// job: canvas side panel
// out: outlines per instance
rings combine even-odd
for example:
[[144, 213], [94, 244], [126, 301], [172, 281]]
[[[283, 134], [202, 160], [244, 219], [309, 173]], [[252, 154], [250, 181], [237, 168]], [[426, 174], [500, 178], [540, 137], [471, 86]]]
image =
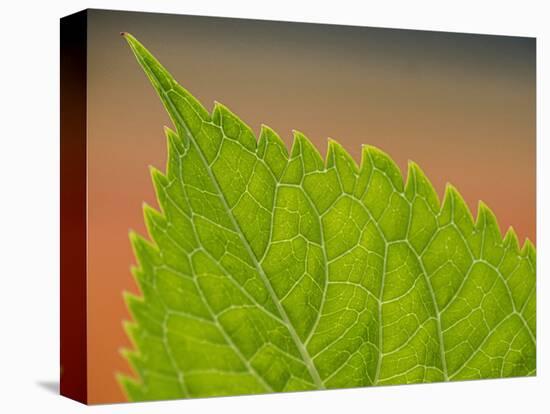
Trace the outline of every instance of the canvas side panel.
[[86, 284], [87, 274], [87, 230], [86, 226], [87, 202], [86, 176], [87, 162], [86, 156], [87, 42], [87, 11], [83, 11], [60, 19], [60, 117], [61, 133], [60, 156], [60, 187], [61, 191], [60, 210], [60, 270], [60, 359], [61, 363], [60, 386], [60, 394], [83, 403], [87, 403], [87, 326], [86, 322], [87, 300]]

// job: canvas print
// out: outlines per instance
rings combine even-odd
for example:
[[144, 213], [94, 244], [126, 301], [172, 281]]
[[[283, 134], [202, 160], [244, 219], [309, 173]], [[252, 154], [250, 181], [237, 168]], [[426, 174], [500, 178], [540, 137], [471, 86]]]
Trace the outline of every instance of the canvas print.
[[62, 19], [62, 159], [61, 392], [85, 403], [160, 400], [529, 376], [536, 375], [535, 128], [536, 123], [535, 38], [514, 37], [95, 10], [90, 10]]

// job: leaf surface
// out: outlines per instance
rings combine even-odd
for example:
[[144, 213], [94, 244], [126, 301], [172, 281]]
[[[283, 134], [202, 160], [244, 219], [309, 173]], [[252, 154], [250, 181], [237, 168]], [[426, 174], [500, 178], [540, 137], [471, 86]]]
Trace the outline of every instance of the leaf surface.
[[132, 233], [131, 238], [138, 265], [133, 271], [143, 296], [125, 296], [134, 321], [126, 326], [135, 348], [125, 353], [138, 376], [119, 378], [130, 400], [142, 400], [241, 394], [533, 375], [536, 368], [535, 313], [535, 249], [528, 240], [521, 249], [512, 228], [502, 237], [493, 213], [481, 202], [476, 222], [459, 193], [449, 184], [441, 203], [430, 182], [416, 164], [410, 163], [406, 183], [394, 161], [376, 147], [364, 146], [359, 166], [336, 141], [330, 140], [325, 161], [304, 134], [295, 131], [291, 154], [274, 131], [263, 125], [258, 140], [251, 129], [219, 102], [211, 113], [173, 79], [163, 66], [131, 34], [124, 35], [175, 125], [175, 131], [166, 129], [169, 150], [166, 171], [151, 170], [161, 211], [145, 206], [144, 215], [151, 241]]

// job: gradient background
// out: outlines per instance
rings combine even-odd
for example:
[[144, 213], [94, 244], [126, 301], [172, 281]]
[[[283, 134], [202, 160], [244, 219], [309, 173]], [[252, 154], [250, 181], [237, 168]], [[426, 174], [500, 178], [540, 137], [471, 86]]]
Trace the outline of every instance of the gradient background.
[[125, 400], [114, 376], [116, 372], [132, 373], [118, 350], [131, 345], [122, 328], [122, 321], [130, 318], [121, 295], [124, 290], [139, 293], [129, 270], [134, 261], [128, 238], [129, 228], [145, 234], [141, 206], [144, 201], [156, 207], [155, 197], [147, 165], [164, 169], [166, 150], [162, 126], [171, 124], [160, 102], [119, 32], [131, 32], [210, 110], [215, 99], [226, 105], [258, 133], [261, 122], [273, 127], [289, 146], [293, 127], [305, 133], [324, 155], [328, 136], [337, 139], [359, 162], [360, 144], [372, 144], [388, 152], [406, 174], [407, 159], [415, 160], [429, 177], [441, 196], [446, 182], [454, 183], [475, 214], [480, 198], [495, 212], [503, 231], [513, 225], [522, 242], [527, 237], [535, 242], [535, 181], [536, 55], [535, 38], [525, 38], [290, 23], [90, 10], [88, 24], [88, 384], [89, 403], [105, 403]]

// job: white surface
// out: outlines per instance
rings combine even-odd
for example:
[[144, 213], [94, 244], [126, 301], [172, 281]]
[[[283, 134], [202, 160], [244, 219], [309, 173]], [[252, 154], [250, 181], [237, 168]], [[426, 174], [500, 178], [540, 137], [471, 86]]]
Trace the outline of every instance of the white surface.
[[538, 36], [538, 133], [538, 351], [538, 378], [495, 380], [445, 384], [386, 387], [307, 393], [136, 404], [119, 404], [87, 408], [92, 412], [153, 412], [157, 413], [188, 412], [298, 412], [302, 410], [321, 412], [347, 411], [368, 412], [478, 413], [488, 411], [501, 413], [524, 412], [548, 412], [550, 404], [550, 342], [548, 334], [550, 323], [550, 250], [550, 203], [549, 188], [550, 170], [548, 137], [550, 117], [548, 100], [550, 96], [550, 26], [545, 1], [375, 1], [352, 1], [310, 2], [314, 7], [296, 0], [258, 1], [222, 0], [196, 1], [94, 1], [60, 0], [53, 2], [16, 0], [4, 2], [0, 17], [0, 104], [0, 411], [5, 413], [34, 412], [72, 413], [87, 409], [82, 405], [56, 395], [51, 389], [58, 377], [59, 289], [58, 231], [59, 185], [58, 42], [60, 17], [86, 7], [137, 10], [359, 25], [531, 36]]

